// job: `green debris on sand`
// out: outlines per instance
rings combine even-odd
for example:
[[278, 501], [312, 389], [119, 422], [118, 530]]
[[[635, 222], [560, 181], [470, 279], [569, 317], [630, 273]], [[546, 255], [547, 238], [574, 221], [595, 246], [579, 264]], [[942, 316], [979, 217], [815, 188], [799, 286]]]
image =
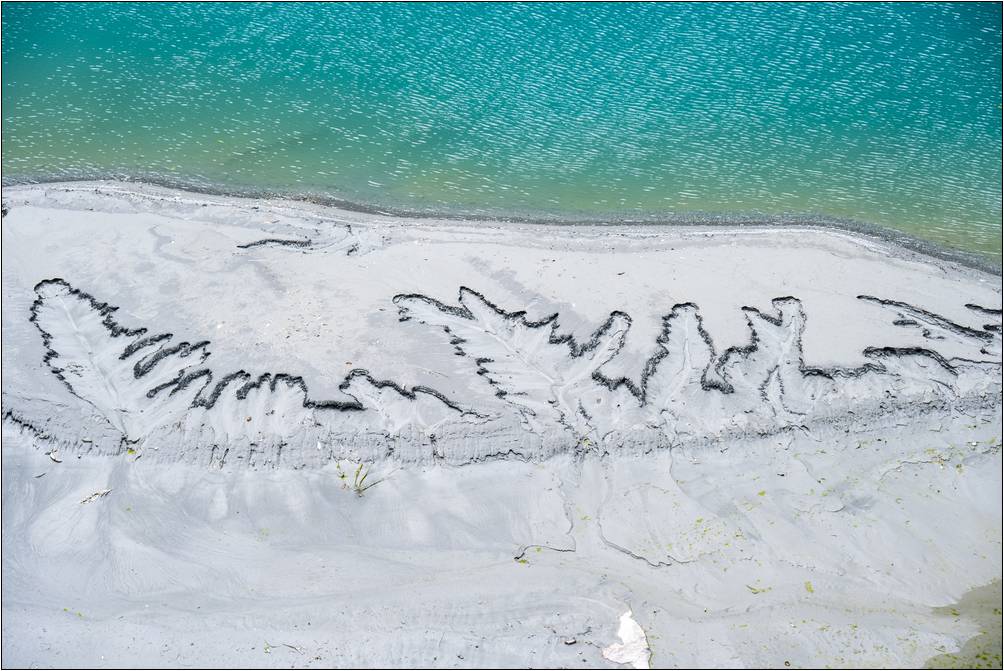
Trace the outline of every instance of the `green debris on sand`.
[[368, 469], [364, 471], [364, 465], [360, 462], [355, 472], [353, 486], [353, 491], [355, 491], [357, 495], [362, 495], [366, 488], [365, 482], [369, 474]]
[[1004, 662], [1004, 646], [1002, 646], [1002, 627], [1004, 623], [1002, 616], [1002, 604], [1004, 597], [1001, 579], [967, 592], [957, 604], [935, 609], [936, 613], [953, 618], [962, 617], [976, 621], [980, 626], [980, 633], [966, 642], [958, 652], [946, 653], [933, 657], [926, 662], [924, 668], [933, 669], [1001, 669]]
[[364, 492], [382, 482], [382, 479], [367, 481], [370, 474], [370, 469], [365, 464], [360, 462], [357, 465], [354, 472], [351, 486], [348, 485], [347, 474], [342, 470], [340, 462], [336, 464], [336, 471], [337, 477], [343, 481], [343, 488], [350, 489], [358, 496], [362, 496]]
[[768, 592], [772, 590], [772, 587], [758, 587], [751, 585], [747, 584], [746, 586], [752, 594], [759, 594]]

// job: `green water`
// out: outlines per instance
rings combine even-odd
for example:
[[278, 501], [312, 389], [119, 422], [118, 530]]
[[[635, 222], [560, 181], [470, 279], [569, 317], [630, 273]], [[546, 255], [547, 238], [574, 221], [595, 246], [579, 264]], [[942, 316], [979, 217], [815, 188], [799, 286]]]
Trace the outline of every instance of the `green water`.
[[588, 4], [566, 5], [464, 4], [90, 4], [5, 2], [2, 6], [2, 165], [4, 182], [114, 176], [149, 179], [199, 188], [321, 195], [406, 211], [627, 218], [784, 213], [873, 223], [999, 260], [1001, 256], [1001, 6], [997, 4]]

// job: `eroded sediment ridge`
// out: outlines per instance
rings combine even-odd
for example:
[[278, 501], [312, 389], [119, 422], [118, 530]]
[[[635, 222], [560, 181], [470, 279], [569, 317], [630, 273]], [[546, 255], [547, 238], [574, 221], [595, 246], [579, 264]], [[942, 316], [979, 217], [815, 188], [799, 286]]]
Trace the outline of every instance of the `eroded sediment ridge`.
[[[977, 379], [1000, 369], [1000, 334], [969, 330], [937, 315], [909, 306], [915, 314], [925, 315], [931, 329], [947, 330], [980, 350], [984, 359], [945, 358], [935, 350], [924, 348], [868, 347], [862, 354], [872, 360], [859, 367], [814, 367], [806, 364], [801, 353], [806, 317], [800, 301], [792, 296], [773, 299], [774, 315], [744, 306], [749, 328], [749, 344], [728, 348], [719, 355], [694, 303], [678, 303], [664, 318], [654, 354], [643, 364], [639, 383], [625, 377], [613, 379], [604, 374], [601, 367], [620, 352], [631, 320], [625, 313], [614, 311], [585, 344], [560, 333], [556, 314], [537, 322], [526, 321], [525, 312], [506, 312], [469, 288], [461, 288], [458, 307], [418, 295], [395, 296], [404, 320], [414, 319], [443, 328], [459, 354], [475, 359], [478, 374], [521, 411], [525, 424], [537, 431], [547, 430], [548, 418], [580, 435], [615, 433], [624, 427], [684, 424], [691, 436], [709, 435], [743, 424], [742, 414], [783, 424], [797, 416], [810, 417], [837, 408], [850, 409], [890, 393], [927, 396], [939, 389], [963, 395], [981, 386]], [[752, 421], [747, 426], [769, 431], [771, 424]], [[888, 302], [901, 310], [903, 303]]]
[[[437, 389], [376, 379], [362, 367], [352, 370], [339, 382], [339, 398], [312, 399], [307, 382], [297, 374], [214, 370], [208, 340], [174, 342], [174, 334], [123, 325], [114, 316], [118, 309], [59, 278], [38, 282], [29, 316], [45, 346], [44, 364], [88, 409], [76, 420], [46, 410], [44, 401], [4, 398], [5, 418], [59, 443], [103, 452], [152, 446], [160, 457], [221, 462], [219, 454], [246, 453], [248, 464], [306, 466], [340, 458], [444, 459], [461, 463], [496, 457], [540, 458], [565, 450], [649, 449], [753, 434], [762, 435], [914, 407], [993, 406], [1000, 403], [1001, 337], [999, 320], [976, 330], [908, 303], [866, 295], [858, 298], [888, 309], [893, 326], [920, 330], [932, 348], [872, 346], [862, 352], [868, 361], [861, 366], [819, 367], [805, 363], [801, 347], [807, 317], [800, 300], [789, 295], [772, 300], [772, 312], [745, 306], [749, 343], [718, 352], [695, 303], [676, 303], [665, 316], [651, 356], [637, 364], [638, 378], [607, 376], [602, 367], [621, 354], [632, 319], [616, 310], [583, 343], [561, 330], [558, 313], [534, 322], [522, 311], [506, 311], [473, 289], [461, 287], [455, 306], [421, 294], [395, 295], [401, 321], [441, 330], [488, 394], [503, 400], [505, 412], [484, 410], [483, 397], [452, 399]], [[971, 357], [945, 357], [934, 348], [947, 338], [973, 352]], [[981, 308], [980, 315], [993, 318], [994, 310]], [[74, 431], [60, 422], [82, 422]]]

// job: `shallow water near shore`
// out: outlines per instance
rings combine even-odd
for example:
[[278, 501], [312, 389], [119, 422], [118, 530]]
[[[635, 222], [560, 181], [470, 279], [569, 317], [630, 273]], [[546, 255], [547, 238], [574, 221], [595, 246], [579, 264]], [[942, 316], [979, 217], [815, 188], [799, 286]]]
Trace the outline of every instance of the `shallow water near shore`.
[[951, 606], [935, 609], [938, 613], [955, 618], [964, 617], [978, 622], [981, 629], [979, 634], [971, 639], [957, 652], [943, 654], [929, 660], [924, 668], [939, 669], [1002, 669], [1002, 652], [1002, 583], [1000, 579], [991, 583], [967, 592], [959, 602]]
[[5, 5], [3, 12], [3, 181], [121, 177], [233, 193], [261, 192], [337, 199], [398, 211], [460, 215], [671, 220], [785, 216], [875, 224], [996, 260], [1001, 259], [1001, 10], [993, 4], [727, 5], [528, 6], [524, 5], [175, 5], [123, 3], [114, 5]]

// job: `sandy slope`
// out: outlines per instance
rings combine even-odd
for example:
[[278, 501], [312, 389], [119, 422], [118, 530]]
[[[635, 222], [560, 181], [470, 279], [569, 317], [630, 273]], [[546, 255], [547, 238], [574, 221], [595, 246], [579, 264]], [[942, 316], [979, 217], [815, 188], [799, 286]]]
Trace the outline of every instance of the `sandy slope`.
[[7, 188], [3, 190], [4, 664], [444, 665], [593, 666], [627, 660], [658, 665], [912, 665], [953, 650], [978, 633], [978, 623], [934, 610], [1001, 576], [1001, 279], [835, 231], [640, 227], [570, 227], [401, 220], [285, 202], [245, 201], [107, 183]]

